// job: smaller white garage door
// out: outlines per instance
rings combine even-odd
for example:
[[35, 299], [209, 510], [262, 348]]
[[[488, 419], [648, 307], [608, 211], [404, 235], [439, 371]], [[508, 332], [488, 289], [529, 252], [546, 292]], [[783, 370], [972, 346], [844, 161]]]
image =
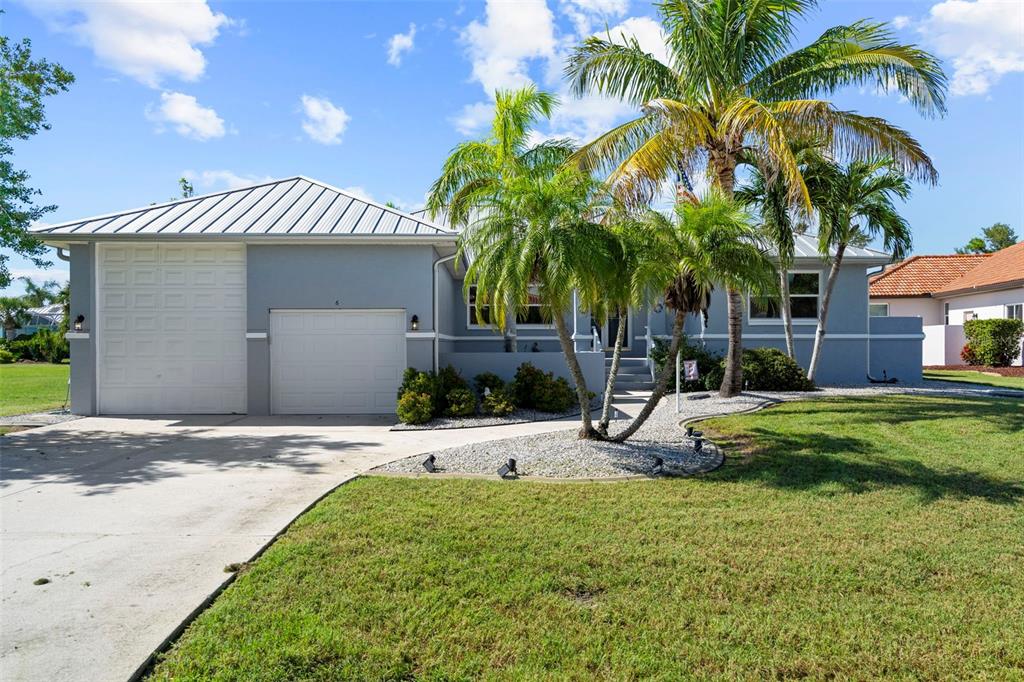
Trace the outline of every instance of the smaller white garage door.
[[397, 393], [406, 363], [405, 312], [400, 310], [272, 310], [270, 316], [271, 381], [271, 406], [274, 414], [388, 414], [395, 412]]

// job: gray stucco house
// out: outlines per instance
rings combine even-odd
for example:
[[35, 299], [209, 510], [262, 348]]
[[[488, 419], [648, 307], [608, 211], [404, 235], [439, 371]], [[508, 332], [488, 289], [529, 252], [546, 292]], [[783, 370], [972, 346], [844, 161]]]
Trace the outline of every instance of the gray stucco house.
[[[424, 217], [383, 206], [306, 177], [297, 177], [35, 229], [35, 234], [71, 262], [71, 318], [83, 317], [70, 334], [72, 411], [79, 414], [348, 414], [393, 412], [401, 374], [408, 365], [425, 370], [452, 364], [470, 378], [485, 369], [509, 377], [523, 361], [568, 376], [553, 328], [542, 321], [539, 308], [526, 311], [508, 337], [476, 322], [474, 293], [464, 296], [461, 278], [465, 268], [456, 263], [457, 233]], [[919, 318], [869, 318], [866, 271], [890, 261], [886, 254], [854, 248], [846, 256], [834, 297], [820, 382], [864, 383], [868, 372], [917, 380], [921, 371], [921, 328]], [[668, 312], [655, 302], [598, 328], [585, 310], [566, 313], [589, 387], [601, 391], [607, 361], [601, 339], [613, 338], [616, 324], [627, 324], [628, 356], [644, 368], [651, 340], [669, 330]], [[794, 275], [796, 330], [800, 361], [809, 359], [824, 268], [810, 240], [801, 240]], [[783, 347], [782, 327], [770, 302], [751, 301], [744, 322], [745, 345]], [[724, 295], [715, 294], [707, 327], [696, 315], [687, 322], [688, 335], [722, 351], [727, 339]]]

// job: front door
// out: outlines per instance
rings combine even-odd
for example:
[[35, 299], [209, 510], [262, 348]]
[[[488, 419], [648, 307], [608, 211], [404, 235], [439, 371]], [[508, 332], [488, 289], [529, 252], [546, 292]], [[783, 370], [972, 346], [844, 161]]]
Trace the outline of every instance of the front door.
[[623, 343], [623, 350], [629, 350], [631, 343], [631, 331], [629, 327], [629, 314], [621, 317], [617, 314], [609, 314], [602, 326], [598, 325], [596, 320], [591, 320], [592, 328], [596, 329], [606, 352], [610, 353], [614, 350], [614, 346], [620, 324], [625, 324], [625, 335]]

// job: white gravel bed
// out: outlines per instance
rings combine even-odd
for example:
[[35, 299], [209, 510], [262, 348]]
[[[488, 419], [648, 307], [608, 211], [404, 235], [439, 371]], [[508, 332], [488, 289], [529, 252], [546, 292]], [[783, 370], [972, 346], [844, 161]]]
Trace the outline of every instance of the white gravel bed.
[[34, 413], [6, 416], [0, 416], [0, 426], [22, 426], [33, 427], [54, 424], [83, 418], [79, 415], [76, 415], [60, 411], [52, 411], [54, 412]]
[[[466, 428], [474, 428], [559, 420], [579, 415], [580, 411], [577, 406], [565, 412], [559, 413], [553, 413], [532, 409], [518, 409], [514, 412], [506, 416], [478, 415], [457, 418], [451, 417], [437, 417], [423, 424], [410, 424], [398, 423], [389, 430], [397, 431], [444, 430]], [[596, 397], [592, 403], [592, 409], [599, 409], [601, 405], [600, 401]]]
[[[796, 400], [814, 400], [839, 396], [868, 397], [882, 395], [907, 394], [975, 397], [993, 395], [993, 391], [944, 382], [928, 382], [920, 385], [901, 384], [846, 387], [828, 387], [812, 392], [749, 392], [727, 400], [708, 392], [683, 394], [678, 414], [675, 408], [675, 394], [668, 395], [647, 421], [629, 441], [623, 444], [578, 440], [575, 429], [489, 441], [435, 451], [435, 465], [441, 473], [493, 474], [509, 458], [515, 458], [520, 475], [560, 478], [603, 478], [650, 474], [656, 456], [663, 459], [666, 473], [679, 474], [701, 473], [716, 468], [723, 459], [715, 447], [707, 448], [698, 456], [679, 424], [702, 417], [748, 411], [774, 403]], [[385, 464], [373, 471], [384, 473], [422, 473], [425, 454]], [[612, 422], [610, 432], [614, 434], [629, 423], [626, 418]]]

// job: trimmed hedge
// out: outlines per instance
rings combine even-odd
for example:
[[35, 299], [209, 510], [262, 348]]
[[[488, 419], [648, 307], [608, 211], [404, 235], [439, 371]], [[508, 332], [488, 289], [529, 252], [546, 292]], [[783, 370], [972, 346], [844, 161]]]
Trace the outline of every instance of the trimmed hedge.
[[[685, 337], [681, 339], [680, 348], [682, 360], [696, 360], [698, 368], [698, 381], [682, 381], [680, 388], [681, 392], [692, 392], [704, 390], [717, 390], [721, 383], [722, 374], [719, 370], [721, 356], [710, 352], [701, 346], [693, 344], [690, 344]], [[665, 339], [654, 339], [654, 345], [651, 351], [651, 358], [654, 363], [657, 377], [661, 372], [667, 359], [669, 344]], [[675, 374], [669, 380], [669, 392], [675, 391]], [[679, 374], [682, 378], [682, 367]]]
[[975, 360], [974, 364], [996, 367], [1007, 367], [1020, 355], [1022, 337], [1024, 337], [1024, 321], [1010, 319], [978, 319], [964, 322], [964, 331], [968, 342], [962, 357], [967, 362], [967, 355]]
[[69, 345], [63, 335], [58, 332], [48, 329], [41, 329], [31, 335], [20, 335], [15, 339], [4, 343], [6, 348], [16, 359], [59, 364], [69, 357]]
[[[780, 349], [763, 347], [744, 350], [742, 358], [743, 377], [744, 385], [747, 390], [791, 391], [814, 391], [814, 383], [806, 377], [805, 370]], [[722, 366], [724, 371], [724, 361]]]

